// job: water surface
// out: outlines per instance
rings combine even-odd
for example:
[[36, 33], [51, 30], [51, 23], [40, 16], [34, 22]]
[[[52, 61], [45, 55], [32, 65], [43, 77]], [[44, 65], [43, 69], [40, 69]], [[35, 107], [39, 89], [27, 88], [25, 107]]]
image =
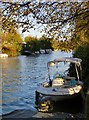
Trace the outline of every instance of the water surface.
[[[1, 75], [2, 81], [2, 108], [2, 114], [6, 114], [11, 112], [15, 110], [21, 109], [25, 109], [34, 108], [35, 95], [35, 91], [37, 87], [38, 84], [43, 81], [47, 78], [47, 62], [56, 58], [65, 57], [69, 57], [73, 55], [71, 53], [67, 53], [58, 51], [57, 52], [53, 52], [49, 54], [42, 54], [38, 56], [22, 56], [11, 58], [2, 59], [0, 62], [2, 71], [2, 77]], [[1, 105], [1, 101], [0, 99], [0, 103]]]

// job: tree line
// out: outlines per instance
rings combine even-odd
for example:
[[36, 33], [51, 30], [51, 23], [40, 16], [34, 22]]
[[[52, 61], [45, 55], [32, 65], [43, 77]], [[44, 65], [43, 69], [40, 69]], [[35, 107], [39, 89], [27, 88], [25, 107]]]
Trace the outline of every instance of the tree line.
[[39, 51], [43, 49], [45, 52], [46, 53], [47, 53], [47, 49], [55, 50], [54, 49], [52, 44], [53, 38], [49, 38], [44, 35], [43, 36], [39, 38], [30, 36], [25, 37], [24, 41], [26, 42], [25, 48], [23, 45], [24, 50], [26, 50], [32, 53], [36, 54], [36, 52], [39, 52], [40, 55], [41, 51]]
[[[5, 53], [9, 55], [7, 56], [11, 56], [14, 57], [22, 54], [26, 54], [25, 51], [28, 52], [29, 56], [31, 54], [36, 54], [38, 51], [40, 55], [42, 49], [43, 51], [44, 49], [45, 53], [48, 53], [47, 49], [48, 51], [48, 49], [53, 51], [54, 50], [70, 51], [73, 50], [69, 47], [67, 46], [70, 46], [69, 43], [65, 41], [65, 42], [58, 40], [60, 41], [53, 39], [55, 38], [50, 37], [46, 37], [44, 34], [43, 36], [39, 38], [30, 36], [30, 35], [25, 37], [24, 40], [24, 42], [23, 41], [21, 37], [16, 30], [12, 30], [14, 31], [6, 32], [5, 33], [1, 31], [1, 37], [2, 41], [1, 48], [2, 53]], [[27, 44], [23, 44], [25, 42]]]

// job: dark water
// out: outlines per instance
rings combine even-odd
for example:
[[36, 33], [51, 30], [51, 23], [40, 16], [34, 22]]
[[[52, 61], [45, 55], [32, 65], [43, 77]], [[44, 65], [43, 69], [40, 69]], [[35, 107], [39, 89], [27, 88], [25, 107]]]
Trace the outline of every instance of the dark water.
[[[42, 54], [38, 56], [21, 56], [13, 58], [2, 59], [0, 62], [2, 69], [2, 103], [2, 113], [0, 113], [1, 114], [6, 114], [11, 112], [15, 110], [22, 109], [27, 109], [31, 108], [34, 109], [35, 94], [35, 90], [37, 86], [40, 82], [44, 81], [47, 76], [47, 62], [56, 58], [61, 57], [72, 56], [72, 54], [71, 53], [67, 53], [58, 51], [57, 52], [53, 52], [50, 54]], [[1, 104], [1, 99], [0, 101], [0, 106]]]

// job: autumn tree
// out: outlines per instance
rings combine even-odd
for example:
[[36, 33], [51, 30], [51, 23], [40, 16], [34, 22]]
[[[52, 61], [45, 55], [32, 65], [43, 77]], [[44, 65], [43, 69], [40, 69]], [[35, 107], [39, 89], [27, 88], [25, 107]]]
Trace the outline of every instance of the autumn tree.
[[[47, 1], [46, 2], [42, 1], [37, 2], [37, 0], [30, 0], [30, 1], [12, 2], [6, 1], [8, 2], [1, 1], [1, 9], [0, 7], [2, 14], [2, 29], [5, 30], [10, 30], [11, 25], [12, 26], [18, 29], [18, 28], [22, 28], [22, 32], [28, 31], [32, 28], [37, 29], [41, 28], [41, 33], [43, 30], [47, 37], [51, 36], [54, 37], [55, 40], [57, 40], [58, 45], [55, 46], [57, 46], [57, 50], [58, 49], [62, 48], [59, 46], [61, 46], [65, 47], [64, 49], [66, 50], [66, 46], [68, 46], [67, 49], [75, 49], [79, 45], [80, 45], [79, 39], [83, 38], [86, 42], [85, 38], [88, 34], [89, 26], [89, 1], [85, 2], [81, 2], [62, 1], [58, 1], [56, 0], [52, 2], [51, 0]], [[58, 42], [58, 41], [62, 40], [64, 42]], [[84, 37], [81, 36], [84, 34]], [[79, 37], [80, 35], [81, 37], [81, 38]], [[86, 30], [87, 28], [87, 32]]]
[[14, 30], [14, 32], [7, 32], [3, 33], [2, 31], [1, 37], [2, 35], [1, 39], [2, 37], [2, 43], [1, 50], [2, 48], [2, 53], [6, 53], [10, 56], [15, 56], [19, 55], [22, 47], [22, 39], [18, 33]]
[[[7, 26], [8, 30], [10, 28], [6, 25], [8, 24], [9, 25], [13, 23], [14, 23], [14, 27], [22, 27], [23, 31], [22, 29], [23, 32], [30, 29], [31, 28], [37, 29], [35, 28], [39, 27], [37, 28], [42, 27], [42, 31], [44, 30], [47, 35], [51, 35], [59, 39], [60, 37], [64, 37], [67, 34], [72, 35], [75, 27], [76, 19], [78, 22], [78, 20], [81, 15], [85, 17], [86, 19], [89, 17], [89, 13], [88, 6], [89, 2], [70, 2], [68, 1], [64, 2], [55, 0], [55, 2], [50, 1], [50, 0], [47, 2], [41, 2], [43, 1], [38, 2], [35, 0], [31, 1], [13, 2], [4, 2], [2, 1], [0, 2], [2, 6], [1, 8], [2, 12], [2, 28], [5, 29], [6, 29]], [[82, 27], [83, 29], [83, 25], [78, 26], [81, 28]], [[9, 24], [9, 22], [10, 18], [11, 20]], [[87, 23], [88, 25], [89, 23], [89, 22]]]

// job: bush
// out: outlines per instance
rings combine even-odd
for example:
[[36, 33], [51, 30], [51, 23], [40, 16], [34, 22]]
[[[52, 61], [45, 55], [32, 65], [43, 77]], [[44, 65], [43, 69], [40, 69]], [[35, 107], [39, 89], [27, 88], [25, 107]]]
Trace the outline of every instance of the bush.
[[[73, 55], [73, 57], [76, 57], [82, 59], [82, 64], [81, 62], [82, 68], [82, 80], [84, 83], [86, 89], [89, 88], [89, 44], [86, 45], [80, 46], [79, 46], [76, 50]], [[73, 67], [74, 66], [70, 65], [69, 72], [69, 74], [72, 74], [74, 71]], [[71, 69], [72, 67], [72, 71]]]

